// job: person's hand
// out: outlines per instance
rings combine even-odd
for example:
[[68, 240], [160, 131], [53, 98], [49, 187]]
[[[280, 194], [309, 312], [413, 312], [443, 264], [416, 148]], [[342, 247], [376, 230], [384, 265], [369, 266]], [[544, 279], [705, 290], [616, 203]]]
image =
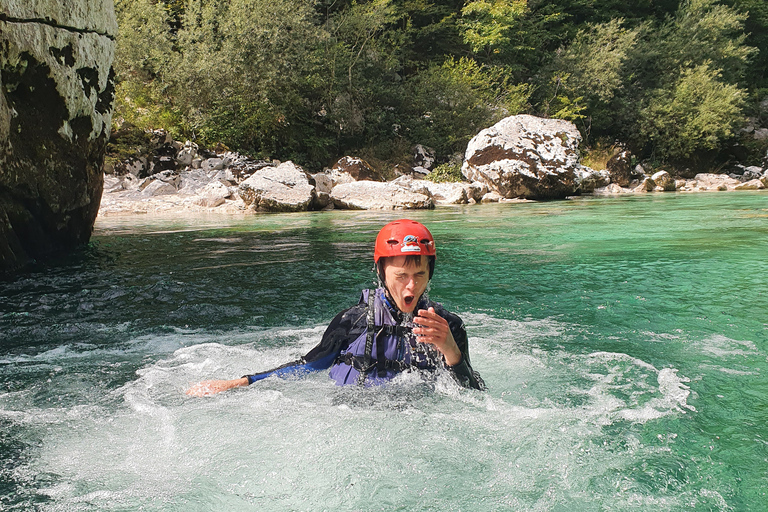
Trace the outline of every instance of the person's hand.
[[434, 308], [430, 307], [428, 310], [420, 309], [417, 316], [412, 320], [419, 325], [412, 330], [417, 336], [417, 341], [434, 345], [438, 351], [442, 353], [445, 359], [446, 363], [450, 366], [456, 365], [461, 361], [462, 355], [452, 335], [448, 322], [442, 317], [435, 312]]
[[240, 378], [242, 379], [224, 380], [211, 380], [203, 381], [194, 385], [187, 390], [185, 394], [192, 396], [200, 397], [213, 395], [235, 387], [248, 386], [248, 378]]

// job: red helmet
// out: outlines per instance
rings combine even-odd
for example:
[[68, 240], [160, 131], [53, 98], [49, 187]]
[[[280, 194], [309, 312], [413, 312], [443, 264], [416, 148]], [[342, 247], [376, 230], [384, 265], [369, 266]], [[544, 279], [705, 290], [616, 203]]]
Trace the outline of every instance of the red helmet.
[[416, 255], [422, 255], [435, 257], [436, 251], [434, 240], [428, 229], [420, 223], [409, 219], [400, 219], [387, 224], [381, 229], [376, 238], [374, 254], [374, 260], [377, 264], [380, 258], [385, 257]]

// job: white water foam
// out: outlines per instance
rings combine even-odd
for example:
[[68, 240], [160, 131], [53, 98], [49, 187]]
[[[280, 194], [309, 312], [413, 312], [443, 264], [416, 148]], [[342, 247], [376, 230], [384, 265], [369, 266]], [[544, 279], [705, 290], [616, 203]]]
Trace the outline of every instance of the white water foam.
[[594, 510], [594, 503], [617, 504], [613, 509], [654, 507], [664, 511], [679, 507], [684, 496], [663, 489], [649, 489], [633, 479], [631, 467], [640, 461], [668, 457], [670, 438], [651, 446], [638, 439], [641, 426], [658, 418], [694, 412], [687, 404], [687, 379], [672, 368], [660, 369], [625, 354], [598, 352], [584, 355], [538, 349], [536, 341], [565, 336], [572, 327], [553, 320], [513, 322], [475, 313], [467, 316], [473, 366], [482, 373], [490, 389], [485, 393], [462, 389], [443, 374], [433, 381], [406, 374], [382, 389], [336, 388], [323, 371], [301, 378], [270, 378], [249, 387], [202, 399], [184, 396], [184, 388], [200, 379], [233, 377], [273, 367], [301, 356], [318, 341], [324, 327], [260, 330], [222, 334], [173, 333], [139, 340], [130, 346], [180, 347], [140, 369], [136, 379], [108, 392], [100, 401], [60, 408], [33, 407], [22, 412], [13, 406], [30, 401], [3, 396], [3, 417], [39, 432], [42, 442], [16, 470], [16, 479], [27, 482], [50, 501], [38, 507], [43, 510], [395, 510]]

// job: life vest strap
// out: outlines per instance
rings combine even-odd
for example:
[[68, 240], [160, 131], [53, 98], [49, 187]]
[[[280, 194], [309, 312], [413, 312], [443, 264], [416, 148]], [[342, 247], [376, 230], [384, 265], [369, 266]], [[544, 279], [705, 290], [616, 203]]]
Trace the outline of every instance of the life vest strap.
[[367, 327], [366, 343], [363, 358], [363, 363], [366, 370], [359, 372], [358, 384], [363, 386], [367, 375], [367, 370], [371, 365], [372, 358], [371, 356], [375, 332], [374, 327], [375, 329], [375, 290], [368, 290], [368, 296]]
[[346, 353], [339, 359], [344, 363], [355, 368], [359, 372], [363, 374], [375, 367], [379, 368], [383, 367], [387, 370], [399, 371], [403, 371], [411, 367], [411, 365], [399, 360], [384, 359], [383, 364], [379, 365], [380, 361], [373, 359], [366, 362], [364, 358], [358, 357], [350, 353]]
[[385, 344], [377, 342], [377, 356], [375, 360], [372, 356], [373, 343], [380, 335], [402, 337], [412, 334], [412, 329], [401, 325], [375, 325], [375, 302], [376, 290], [368, 290], [367, 309], [367, 328], [365, 349], [362, 357], [347, 353], [339, 359], [359, 371], [358, 385], [363, 385], [369, 371], [373, 368], [377, 367], [378, 377], [386, 377], [386, 370], [402, 371], [412, 365], [398, 360], [387, 359], [385, 355]]

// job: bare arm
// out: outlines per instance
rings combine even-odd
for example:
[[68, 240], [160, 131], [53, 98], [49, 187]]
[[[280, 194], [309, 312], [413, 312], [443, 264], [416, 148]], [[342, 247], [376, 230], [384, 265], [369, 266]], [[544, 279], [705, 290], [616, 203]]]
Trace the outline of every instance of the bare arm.
[[198, 383], [189, 388], [186, 392], [187, 395], [200, 397], [213, 395], [236, 387], [241, 387], [248, 386], [249, 382], [247, 378], [243, 377], [243, 378], [228, 380], [209, 380]]

